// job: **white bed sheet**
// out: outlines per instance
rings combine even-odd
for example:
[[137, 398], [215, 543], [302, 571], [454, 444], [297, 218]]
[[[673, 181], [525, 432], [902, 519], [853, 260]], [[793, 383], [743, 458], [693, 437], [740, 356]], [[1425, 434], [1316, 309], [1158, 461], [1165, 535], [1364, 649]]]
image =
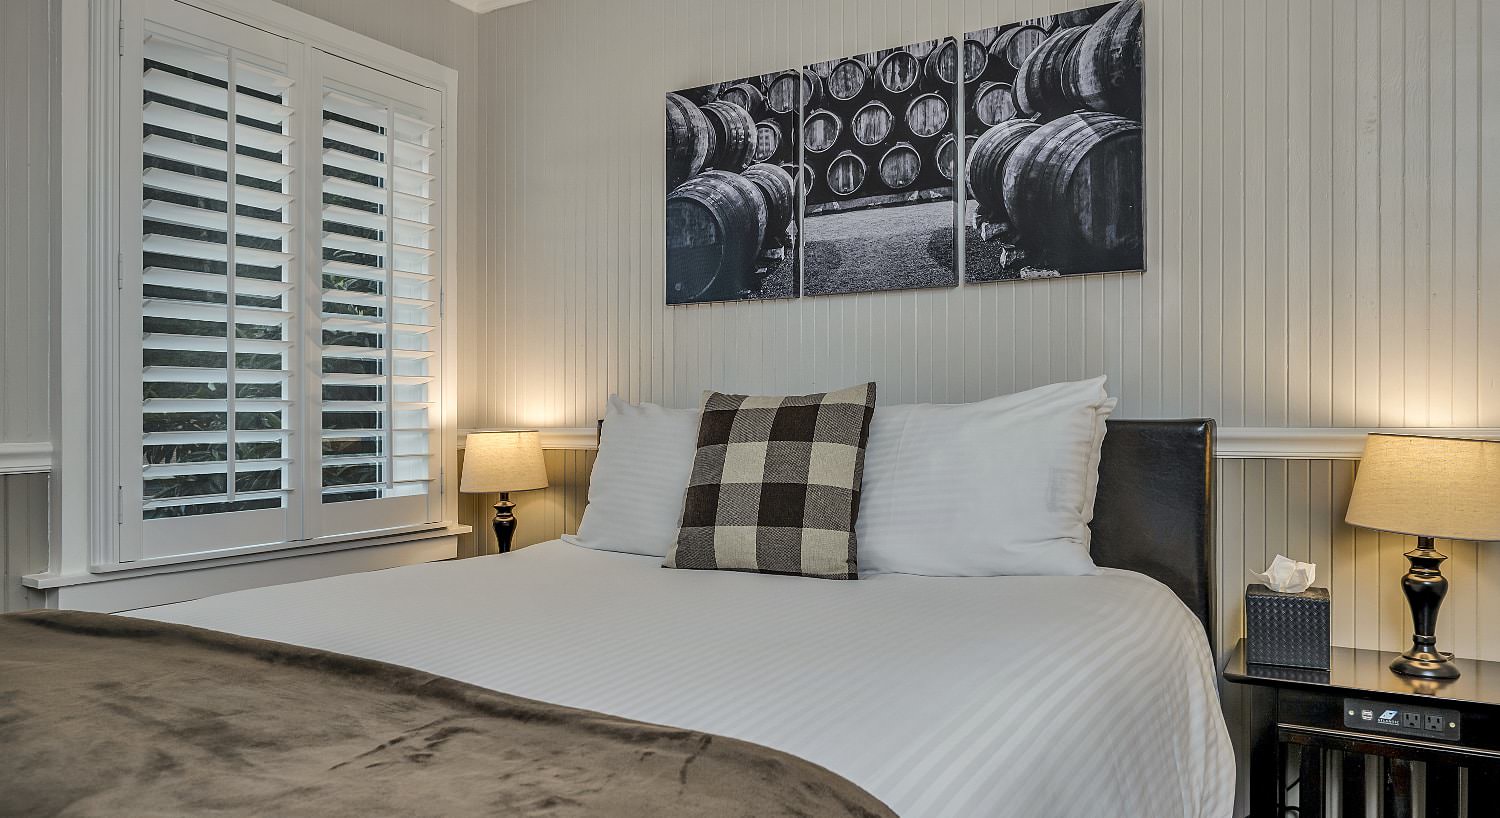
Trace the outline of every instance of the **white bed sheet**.
[[1165, 586], [1135, 573], [1112, 571], [1098, 576], [950, 578], [882, 575], [851, 582], [661, 568], [655, 558], [595, 551], [555, 540], [507, 555], [399, 568], [232, 593], [130, 614], [384, 660], [521, 696], [748, 740], [800, 756], [842, 775], [905, 816], [1116, 816], [1222, 818], [1232, 813], [1235, 763], [1216, 694], [1214, 669], [1201, 625]]

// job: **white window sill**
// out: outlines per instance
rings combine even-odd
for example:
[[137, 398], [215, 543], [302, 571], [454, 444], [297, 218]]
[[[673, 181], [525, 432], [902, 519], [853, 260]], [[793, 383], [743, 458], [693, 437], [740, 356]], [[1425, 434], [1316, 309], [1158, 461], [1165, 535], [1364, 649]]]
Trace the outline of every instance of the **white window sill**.
[[448, 523], [426, 528], [353, 538], [327, 538], [289, 547], [282, 545], [261, 547], [256, 550], [240, 550], [222, 557], [185, 560], [177, 558], [129, 564], [107, 570], [66, 574], [47, 572], [21, 576], [23, 586], [44, 590], [80, 585], [120, 581], [164, 574], [183, 573], [227, 566], [292, 558], [385, 545], [415, 542], [470, 533], [471, 526]]

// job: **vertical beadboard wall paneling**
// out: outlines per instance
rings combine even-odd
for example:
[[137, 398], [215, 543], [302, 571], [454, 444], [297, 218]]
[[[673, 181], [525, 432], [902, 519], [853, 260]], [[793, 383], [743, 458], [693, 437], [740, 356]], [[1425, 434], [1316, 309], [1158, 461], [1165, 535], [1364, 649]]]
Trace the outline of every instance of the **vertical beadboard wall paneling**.
[[[564, 533], [576, 532], [587, 501], [587, 475], [591, 472], [595, 451], [548, 449], [543, 452], [550, 486], [544, 489], [511, 493], [518, 524], [513, 541], [513, 549], [554, 539]], [[474, 527], [474, 533], [460, 540], [459, 558], [496, 554], [498, 549], [492, 525], [493, 507], [499, 496], [495, 494], [463, 494], [461, 500], [460, 521]]]
[[0, 612], [21, 610], [41, 605], [39, 594], [23, 587], [20, 581], [21, 576], [45, 570], [48, 562], [47, 543], [47, 517], [48, 477], [42, 473], [0, 477]]
[[[1358, 464], [1353, 461], [1268, 460], [1224, 460], [1219, 462], [1219, 641], [1225, 653], [1243, 632], [1242, 592], [1249, 572], [1262, 570], [1277, 553], [1318, 564], [1318, 583], [1332, 588], [1332, 636], [1335, 644], [1381, 650], [1405, 650], [1411, 629], [1410, 611], [1398, 583], [1407, 566], [1403, 554], [1413, 545], [1408, 538], [1356, 529], [1342, 522]], [[1485, 566], [1482, 559], [1496, 544], [1443, 540], [1437, 547], [1450, 557], [1443, 569], [1451, 584], [1439, 623], [1438, 640], [1461, 656], [1484, 659], [1500, 658], [1500, 643], [1486, 621], [1496, 607], [1485, 599], [1496, 590], [1493, 565]]]
[[[592, 468], [595, 452], [591, 450], [546, 450], [545, 456], [550, 486], [546, 489], [515, 493], [510, 497], [516, 504], [515, 513], [519, 521], [513, 547], [518, 548], [555, 539], [563, 532], [576, 532], [587, 500], [587, 481], [569, 479], [569, 475], [588, 474]], [[484, 546], [479, 553], [488, 554], [496, 552], [488, 516], [484, 520]]]
[[[0, 97], [8, 113], [0, 119], [0, 315], [0, 445], [46, 443], [50, 440], [51, 290], [57, 247], [56, 155], [58, 116], [57, 53], [59, 10], [51, 0], [16, 0], [0, 4]], [[47, 477], [40, 474], [0, 475], [0, 611], [18, 610], [35, 604], [19, 582], [19, 576], [47, 567]]]
[[0, 429], [0, 443], [46, 443], [50, 438], [49, 396], [51, 276], [56, 250], [56, 169], [57, 85], [55, 59], [59, 11], [51, 0], [10, 0], [0, 5], [0, 96], [8, 112], [0, 121], [0, 271]]
[[[1126, 417], [1213, 416], [1225, 427], [1500, 426], [1500, 238], [1500, 57], [1483, 45], [1500, 41], [1500, 17], [1478, 0], [1265, 0], [1151, 0], [1147, 13], [1148, 273], [785, 300], [665, 308], [660, 105], [662, 92], [1065, 10], [1067, 0], [717, 0], [550, 0], [489, 12], [478, 24], [483, 186], [484, 315], [465, 346], [484, 356], [480, 420], [493, 426], [591, 426], [610, 394], [691, 407], [705, 388], [796, 393], [876, 379], [884, 402], [976, 400], [1053, 381], [1105, 373]], [[1225, 645], [1241, 633], [1240, 595], [1247, 576], [1279, 552], [1315, 561], [1333, 590], [1335, 642], [1366, 647], [1400, 647], [1410, 626], [1398, 585], [1405, 539], [1351, 528], [1341, 522], [1357, 464], [1345, 461], [1244, 460], [1221, 463], [1220, 629]], [[1452, 592], [1442, 622], [1444, 642], [1464, 655], [1500, 658], [1500, 551], [1490, 544], [1450, 543]], [[568, 529], [565, 497], [584, 497], [590, 458], [548, 456], [562, 486], [528, 499]]]

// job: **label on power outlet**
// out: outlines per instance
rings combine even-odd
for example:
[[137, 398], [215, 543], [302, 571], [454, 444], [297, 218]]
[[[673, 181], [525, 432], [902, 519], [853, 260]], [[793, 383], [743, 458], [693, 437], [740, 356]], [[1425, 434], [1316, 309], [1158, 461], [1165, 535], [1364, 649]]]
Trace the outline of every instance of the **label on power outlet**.
[[1422, 739], [1458, 742], [1460, 739], [1461, 718], [1457, 711], [1444, 708], [1356, 699], [1344, 699], [1344, 723], [1347, 728], [1368, 732]]

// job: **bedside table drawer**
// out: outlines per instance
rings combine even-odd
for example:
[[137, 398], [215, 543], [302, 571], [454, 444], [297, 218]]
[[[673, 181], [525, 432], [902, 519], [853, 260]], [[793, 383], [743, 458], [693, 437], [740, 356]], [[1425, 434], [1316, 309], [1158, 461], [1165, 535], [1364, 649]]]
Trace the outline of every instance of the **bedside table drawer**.
[[[1277, 690], [1276, 722], [1286, 732], [1326, 737], [1334, 743], [1366, 744], [1449, 759], [1460, 758], [1500, 760], [1500, 708], [1468, 706], [1462, 711], [1443, 705], [1443, 700], [1412, 697], [1336, 696], [1294, 689]], [[1441, 720], [1441, 724], [1430, 724], [1428, 716]], [[1371, 719], [1364, 719], [1368, 710]]]
[[[1248, 664], [1243, 639], [1231, 654], [1223, 671], [1225, 680], [1243, 686], [1249, 699], [1250, 763], [1249, 792], [1252, 818], [1285, 818], [1294, 809], [1301, 818], [1367, 815], [1366, 806], [1377, 807], [1380, 815], [1434, 818], [1490, 818], [1500, 800], [1500, 662], [1456, 659], [1462, 674], [1456, 681], [1435, 681], [1398, 675], [1389, 669], [1397, 654], [1341, 647], [1331, 647], [1330, 669], [1325, 671]], [[1376, 793], [1377, 804], [1366, 804], [1367, 793]], [[1429, 729], [1429, 716], [1442, 722]]]

